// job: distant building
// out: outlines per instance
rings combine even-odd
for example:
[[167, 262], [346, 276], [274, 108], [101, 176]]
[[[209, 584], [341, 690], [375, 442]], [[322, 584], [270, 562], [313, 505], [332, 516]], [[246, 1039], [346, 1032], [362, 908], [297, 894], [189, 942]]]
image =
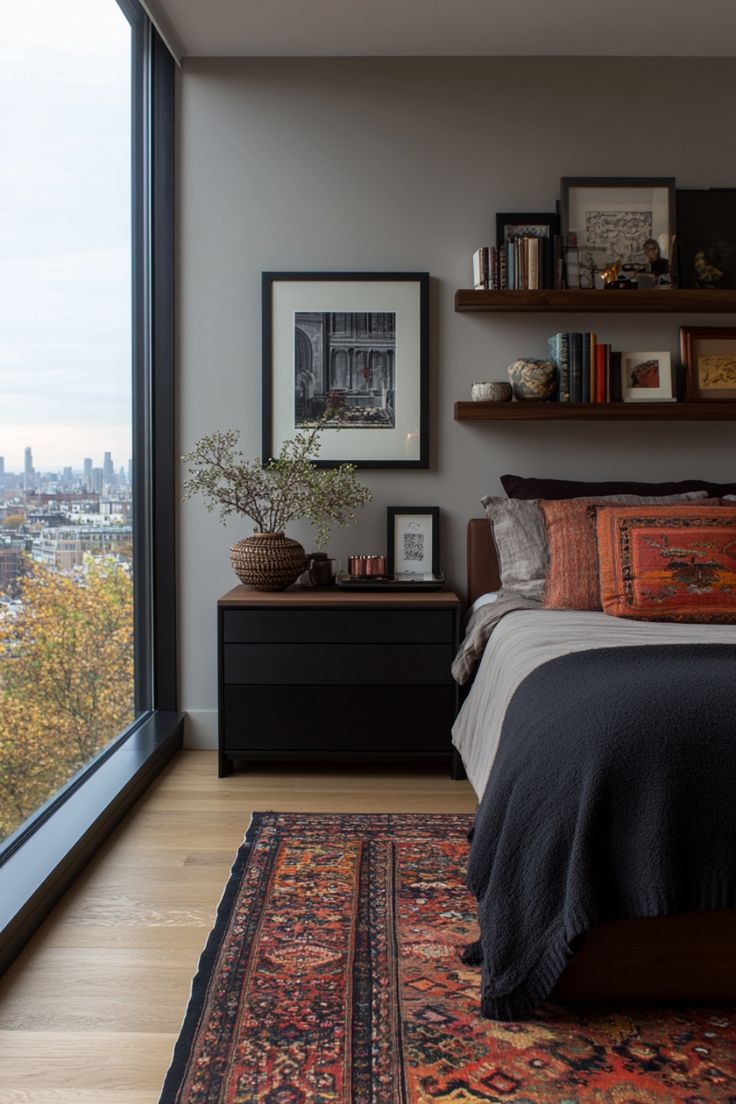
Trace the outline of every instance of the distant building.
[[27, 570], [28, 562], [29, 541], [19, 537], [0, 536], [0, 594], [13, 596], [17, 594], [20, 579]]
[[83, 459], [83, 482], [86, 489], [91, 491], [93, 489], [92, 484], [93, 459], [88, 457]]
[[34, 474], [32, 451], [31, 447], [26, 447], [24, 453], [24, 483], [23, 481], [24, 490], [29, 491], [33, 490], [34, 484]]
[[82, 564], [87, 553], [97, 556], [119, 553], [131, 544], [132, 532], [129, 526], [109, 526], [103, 527], [81, 526], [66, 526], [43, 532], [33, 541], [33, 560], [46, 566], [60, 570], [69, 570]]

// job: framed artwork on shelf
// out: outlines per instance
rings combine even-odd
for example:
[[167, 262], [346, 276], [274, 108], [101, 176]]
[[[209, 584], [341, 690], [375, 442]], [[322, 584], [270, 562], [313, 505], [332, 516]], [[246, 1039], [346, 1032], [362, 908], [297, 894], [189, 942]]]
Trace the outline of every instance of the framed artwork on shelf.
[[655, 284], [664, 288], [676, 284], [673, 246], [675, 231], [675, 178], [616, 178], [562, 177], [561, 182], [561, 232], [568, 244], [575, 242], [579, 270], [586, 273], [588, 286], [593, 286], [593, 275], [618, 262], [616, 288], [636, 287], [639, 273], [652, 275]]
[[552, 240], [559, 231], [559, 219], [557, 213], [496, 213], [496, 243], [498, 247], [515, 238], [532, 237], [544, 238]]
[[674, 401], [672, 383], [671, 356], [669, 352], [621, 352], [621, 397], [624, 402]]
[[685, 288], [736, 288], [736, 188], [677, 190], [677, 238], [679, 265], [679, 284]]
[[681, 358], [686, 368], [687, 384], [687, 397], [689, 401], [732, 401], [736, 399], [736, 328], [716, 327], [680, 327]]
[[278, 453], [284, 441], [322, 421], [318, 467], [332, 467], [349, 462], [361, 468], [427, 468], [428, 460], [429, 273], [263, 272], [262, 277], [262, 351], [263, 363], [262, 452], [264, 463]]
[[387, 570], [389, 574], [439, 575], [439, 507], [387, 507]]

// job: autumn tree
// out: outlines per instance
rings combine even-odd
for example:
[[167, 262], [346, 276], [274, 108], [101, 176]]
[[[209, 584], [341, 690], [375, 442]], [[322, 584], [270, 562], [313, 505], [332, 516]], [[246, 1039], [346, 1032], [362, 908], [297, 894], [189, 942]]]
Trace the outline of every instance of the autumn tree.
[[0, 606], [0, 836], [9, 834], [134, 718], [133, 617], [132, 582], [127, 568], [111, 559], [86, 559], [83, 570], [65, 575], [34, 564], [21, 582], [18, 607]]

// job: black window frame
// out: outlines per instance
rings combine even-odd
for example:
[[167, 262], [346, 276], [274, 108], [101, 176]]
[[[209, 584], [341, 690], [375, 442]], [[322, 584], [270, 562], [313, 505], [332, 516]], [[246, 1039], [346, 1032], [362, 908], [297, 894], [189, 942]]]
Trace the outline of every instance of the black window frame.
[[131, 26], [132, 179], [133, 501], [135, 722], [38, 811], [37, 815], [12, 838], [0, 857], [0, 974], [8, 966], [88, 860], [182, 743], [183, 715], [177, 709], [175, 530], [176, 514], [174, 272], [174, 152], [175, 62], [138, 0], [116, 0]]

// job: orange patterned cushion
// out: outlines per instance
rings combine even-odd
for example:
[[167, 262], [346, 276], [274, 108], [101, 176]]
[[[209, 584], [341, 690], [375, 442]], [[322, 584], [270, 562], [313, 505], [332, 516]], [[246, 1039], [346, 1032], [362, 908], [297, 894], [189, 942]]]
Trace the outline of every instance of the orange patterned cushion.
[[702, 622], [736, 622], [736, 508], [728, 506], [705, 506], [690, 505], [677, 507], [655, 506], [604, 507], [596, 511], [601, 603], [606, 613], [635, 619]]
[[543, 514], [547, 535], [549, 557], [543, 603], [545, 608], [560, 609], [601, 610], [600, 600], [594, 507], [610, 506], [616, 504], [673, 504], [706, 497], [706, 492], [690, 492], [679, 495], [643, 497], [632, 495], [625, 495], [559, 500], [539, 500], [539, 507]]

